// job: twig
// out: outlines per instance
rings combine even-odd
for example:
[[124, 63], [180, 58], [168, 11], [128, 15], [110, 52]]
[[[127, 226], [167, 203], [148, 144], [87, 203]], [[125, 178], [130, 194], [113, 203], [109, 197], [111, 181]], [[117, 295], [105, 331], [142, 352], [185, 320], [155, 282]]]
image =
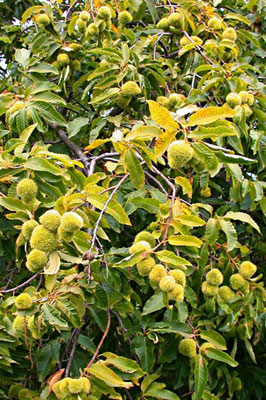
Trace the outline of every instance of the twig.
[[24, 287], [35, 279], [39, 274], [40, 273], [37, 273], [35, 274], [30, 278], [26, 281], [19, 285], [14, 288], [9, 289], [5, 290], [0, 290], [0, 293], [4, 294], [13, 292], [18, 290]]
[[162, 174], [154, 165], [153, 168], [154, 172], [156, 172], [167, 184], [172, 190], [172, 192], [175, 188], [175, 185], [172, 183], [171, 183], [169, 179], [164, 176], [164, 174]]
[[91, 252], [95, 245], [96, 238], [97, 234], [97, 231], [99, 227], [100, 222], [106, 210], [108, 205], [112, 199], [114, 195], [127, 178], [128, 178], [129, 174], [126, 174], [115, 187], [114, 189], [110, 195], [103, 208], [101, 211], [97, 221], [94, 228], [92, 237], [91, 246], [89, 252]]
[[164, 239], [164, 248], [166, 248], [167, 239], [168, 235], [169, 227], [172, 216], [172, 212], [176, 196], [176, 190], [175, 186], [174, 186], [172, 194], [171, 206], [169, 211], [169, 215], [167, 220], [165, 232]]
[[80, 329], [76, 329], [76, 331], [74, 337], [73, 344], [70, 355], [66, 368], [65, 372], [65, 376], [68, 377], [69, 375], [69, 374], [73, 359], [76, 349], [80, 332]]
[[111, 153], [104, 153], [98, 156], [89, 158], [91, 160], [90, 164], [89, 173], [88, 171], [88, 176], [92, 175], [94, 172], [97, 161], [98, 161], [107, 157], [111, 157], [119, 155], [119, 153], [113, 152]]
[[98, 355], [102, 345], [105, 339], [108, 334], [110, 327], [111, 319], [110, 310], [108, 307], [107, 312], [107, 323], [106, 328], [102, 337], [92, 358], [87, 366], [84, 370], [82, 374], [82, 377], [85, 373], [85, 370], [89, 369]]
[[[212, 65], [216, 64], [208, 57], [202, 52], [200, 45], [196, 45], [195, 47], [197, 52], [209, 63]], [[188, 39], [193, 43], [194, 42], [193, 40], [186, 31], [183, 31], [183, 32]]]
[[67, 354], [68, 350], [69, 347], [73, 339], [73, 338], [75, 335], [77, 328], [75, 328], [71, 334], [71, 335], [67, 342], [62, 355], [61, 358], [59, 365], [59, 369], [61, 369], [62, 363], [66, 354]]
[[71, 93], [71, 96], [76, 103], [78, 104], [84, 109], [88, 112], [91, 112], [91, 109], [88, 108], [78, 100], [74, 97], [73, 93]]
[[109, 272], [108, 267], [108, 263], [106, 259], [105, 253], [102, 245], [98, 237], [96, 237], [96, 240], [99, 246], [101, 252], [103, 256], [104, 263], [106, 268], [106, 275], [108, 278]]
[[168, 194], [167, 192], [159, 181], [148, 172], [146, 171], [144, 171], [145, 175], [155, 182], [160, 189], [161, 189], [163, 193], [167, 196]]
[[88, 174], [89, 163], [86, 156], [83, 152], [81, 148], [74, 143], [70, 141], [66, 133], [63, 129], [59, 128], [57, 124], [53, 123], [49, 123], [50, 127], [55, 130], [57, 134], [60, 139], [69, 149], [76, 157], [80, 159], [84, 166], [84, 171], [87, 176]]
[[[174, 184], [170, 182], [170, 180], [160, 172], [157, 168], [153, 166], [154, 173], [155, 171], [167, 184], [171, 189], [173, 191], [175, 189], [176, 189]], [[180, 200], [180, 201], [189, 206], [190, 208], [191, 204], [190, 203], [185, 200], [184, 201], [181, 197]]]
[[38, 292], [40, 288], [43, 280], [43, 275], [41, 275], [40, 278], [39, 282], [36, 289]]

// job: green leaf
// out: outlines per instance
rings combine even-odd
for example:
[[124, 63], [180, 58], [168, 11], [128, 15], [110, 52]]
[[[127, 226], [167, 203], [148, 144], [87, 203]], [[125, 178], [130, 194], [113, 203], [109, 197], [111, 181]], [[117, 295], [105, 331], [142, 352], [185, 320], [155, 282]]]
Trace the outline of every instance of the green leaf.
[[0, 197], [0, 206], [1, 206], [11, 211], [24, 211], [27, 209], [25, 204], [20, 200], [10, 197]]
[[61, 97], [51, 92], [47, 91], [43, 91], [41, 92], [36, 94], [31, 97], [31, 101], [40, 101], [45, 102], [51, 104], [59, 105], [64, 107], [66, 104], [65, 100]]
[[243, 342], [245, 342], [245, 346], [250, 357], [252, 361], [256, 364], [257, 364], [256, 357], [252, 346], [250, 342], [247, 339]]
[[145, 392], [146, 390], [150, 385], [150, 384], [158, 378], [159, 378], [160, 374], [156, 373], [155, 373], [148, 375], [144, 378], [142, 382], [141, 387], [142, 392]]
[[171, 132], [176, 131], [179, 127], [178, 123], [173, 120], [169, 111], [165, 108], [161, 106], [153, 100], [149, 100], [148, 103], [151, 116], [151, 119], [155, 121], [158, 125], [162, 127], [167, 131]]
[[201, 247], [203, 242], [201, 240], [194, 236], [186, 235], [173, 235], [168, 238], [168, 242], [172, 245], [179, 246], [191, 246], [199, 248]]
[[207, 146], [202, 143], [193, 143], [192, 146], [197, 155], [200, 159], [202, 159], [208, 170], [209, 171], [211, 172], [212, 176], [216, 174], [218, 166], [218, 160], [214, 152], [207, 147]]
[[145, 304], [142, 312], [142, 316], [144, 316], [159, 310], [163, 308], [164, 306], [163, 296], [163, 292], [160, 292], [156, 294], [149, 298]]
[[186, 226], [193, 227], [197, 227], [205, 225], [206, 222], [200, 218], [196, 216], [192, 215], [180, 215], [182, 216], [178, 216], [177, 219], [180, 223]]
[[145, 397], [147, 396], [152, 397], [157, 399], [172, 400], [180, 400], [180, 398], [174, 393], [168, 390], [164, 390], [165, 384], [162, 384], [155, 382], [149, 386], [147, 391], [145, 393]]
[[154, 199], [138, 197], [134, 197], [136, 198], [130, 199], [130, 202], [139, 208], [142, 208], [147, 211], [151, 213], [157, 213], [159, 209], [159, 204], [160, 204], [158, 200]]
[[229, 219], [238, 220], [249, 224], [260, 233], [261, 233], [260, 229], [258, 225], [253, 219], [251, 216], [245, 213], [241, 212], [234, 212], [230, 211], [222, 218], [227, 219]]
[[[204, 391], [202, 398], [202, 400], [220, 400], [219, 398], [212, 394], [206, 391]], [[217, 0], [219, 1], [221, 0]]]
[[44, 321], [47, 321], [47, 323], [60, 329], [67, 329], [69, 328], [68, 324], [65, 320], [61, 318], [61, 314], [59, 311], [52, 307], [47, 303], [45, 303], [41, 308], [43, 313]]
[[81, 129], [89, 123], [89, 119], [84, 117], [77, 117], [72, 121], [68, 123], [67, 129], [68, 133], [68, 137], [70, 138], [74, 136], [79, 133]]
[[188, 266], [192, 264], [187, 260], [181, 257], [177, 256], [174, 252], [166, 250], [162, 250], [155, 253], [156, 257], [161, 261], [170, 264], [174, 265], [172, 266], [182, 267], [181, 269], [185, 270], [188, 269], [184, 266], [188, 265]]
[[260, 43], [258, 39], [256, 37], [254, 32], [251, 32], [246, 29], [240, 29], [237, 31], [240, 38], [243, 39], [243, 38], [248, 41], [249, 41], [255, 46], [258, 48], [260, 48]]
[[113, 353], [107, 352], [102, 354], [106, 359], [104, 364], [108, 365], [109, 364], [122, 371], [128, 373], [133, 373], [137, 371], [142, 373], [143, 374], [145, 373], [140, 369], [139, 365], [136, 361], [129, 359], [125, 357], [118, 356]]
[[238, 366], [238, 362], [237, 362], [231, 357], [226, 353], [225, 353], [220, 350], [212, 348], [208, 348], [207, 350], [206, 348], [206, 353], [209, 358], [212, 359], [223, 362], [233, 367], [234, 367]]
[[239, 155], [225, 153], [221, 151], [220, 151], [215, 152], [215, 153], [219, 161], [219, 162], [223, 163], [240, 164], [245, 164], [249, 165], [250, 164], [257, 163], [257, 160], [251, 159], [250, 158]]
[[207, 223], [206, 225], [206, 229], [205, 236], [207, 243], [212, 245], [216, 243], [217, 240], [219, 235], [218, 222], [216, 219], [212, 218], [210, 218]]
[[131, 149], [128, 149], [125, 154], [125, 163], [130, 176], [130, 179], [132, 183], [137, 189], [141, 189], [144, 186], [145, 182], [145, 177], [143, 169], [139, 160], [136, 155], [135, 151]]
[[63, 126], [67, 125], [65, 120], [62, 116], [53, 106], [48, 103], [41, 101], [35, 101], [33, 104], [35, 108], [37, 108], [39, 112], [42, 117], [50, 122], [53, 122]]
[[86, 372], [94, 376], [99, 379], [103, 380], [106, 384], [112, 387], [119, 387], [130, 388], [134, 385], [130, 382], [126, 382], [121, 378], [118, 375], [105, 365], [99, 362], [98, 363], [92, 364], [90, 368], [86, 370], [88, 371]]
[[58, 75], [59, 72], [57, 68], [50, 64], [46, 63], [43, 62], [30, 68], [29, 71], [30, 72], [35, 72], [43, 74], [53, 73], [52, 74]]
[[146, 4], [153, 21], [153, 22], [155, 25], [158, 18], [158, 16], [156, 8], [152, 0], [145, 0], [145, 2]]
[[101, 55], [110, 56], [108, 57], [117, 58], [123, 60], [123, 56], [122, 56], [121, 52], [113, 48], [96, 48], [94, 49], [88, 49], [87, 52], [92, 54]]
[[224, 232], [227, 238], [227, 250], [229, 251], [233, 250], [237, 242], [237, 234], [236, 230], [234, 226], [230, 221], [226, 221], [222, 219], [219, 219], [219, 223], [221, 228]]
[[25, 162], [24, 167], [26, 169], [32, 170], [35, 171], [41, 171], [50, 173], [54, 175], [59, 176], [63, 174], [63, 172], [60, 168], [56, 167], [53, 163], [48, 160], [44, 158], [34, 157], [32, 157]]
[[43, 381], [45, 377], [49, 374], [51, 367], [53, 357], [52, 356], [51, 351], [51, 347], [48, 345], [46, 345], [39, 351], [37, 357], [36, 362], [38, 374], [40, 381]]
[[215, 138], [215, 139], [223, 137], [237, 136], [238, 132], [234, 125], [228, 121], [218, 121], [218, 122], [205, 126], [201, 126], [198, 128], [194, 130], [189, 134], [189, 138], [194, 138], [199, 140], [202, 139], [211, 138], [211, 139]]
[[161, 334], [173, 333], [178, 334], [179, 334], [185, 337], [189, 337], [191, 334], [191, 330], [185, 323], [179, 322], [160, 322], [153, 324], [149, 329], [150, 331], [157, 332]]
[[120, 89], [118, 88], [112, 88], [105, 91], [105, 92], [100, 95], [93, 98], [89, 103], [90, 104], [96, 104], [101, 103], [110, 98], [114, 96], [119, 93]]
[[226, 104], [221, 107], [215, 107], [213, 106], [201, 109], [192, 115], [187, 123], [183, 125], [188, 127], [192, 126], [199, 125], [204, 125], [209, 124], [218, 120], [224, 119], [227, 118], [233, 118], [236, 112], [232, 109]]
[[20, 49], [17, 49], [15, 53], [15, 60], [20, 64], [21, 64], [24, 69], [27, 67], [30, 60], [30, 50], [28, 50], [24, 48]]
[[194, 371], [195, 379], [195, 399], [193, 400], [200, 400], [202, 399], [202, 395], [206, 385], [208, 378], [208, 370], [206, 362], [202, 356], [201, 355], [197, 355], [195, 359], [195, 373]]
[[231, 12], [229, 13], [228, 13], [223, 17], [226, 19], [234, 19], [238, 21], [242, 22], [250, 26], [251, 25], [251, 21], [247, 18], [244, 16], [243, 15]]
[[27, 143], [30, 138], [31, 135], [35, 129], [37, 125], [38, 124], [34, 124], [29, 126], [24, 130], [23, 130], [20, 136], [20, 138], [24, 143], [19, 146], [15, 149], [15, 155], [20, 155], [23, 151]]
[[[117, 201], [113, 200], [111, 200], [108, 204], [107, 208], [106, 208], [105, 212], [110, 215], [118, 221], [119, 223], [127, 225], [131, 225], [131, 223], [127, 215], [122, 207]], [[101, 210], [104, 208], [106, 202], [107, 202], [108, 198], [107, 196], [95, 194], [92, 194], [86, 197], [87, 201], [97, 208]]]
[[135, 340], [135, 350], [138, 357], [139, 357], [142, 369], [146, 372], [150, 372], [152, 369], [155, 362], [154, 351], [154, 347], [153, 343], [149, 340], [147, 336], [143, 335], [139, 335]]
[[139, 253], [135, 253], [125, 258], [119, 262], [111, 266], [114, 268], [123, 268], [130, 267], [134, 265], [140, 261], [141, 261], [143, 257], [142, 256], [142, 252], [137, 252]]
[[215, 331], [209, 330], [208, 331], [204, 331], [200, 333], [200, 335], [202, 339], [207, 341], [212, 344], [216, 347], [221, 350], [225, 350], [227, 349], [225, 340], [222, 335]]

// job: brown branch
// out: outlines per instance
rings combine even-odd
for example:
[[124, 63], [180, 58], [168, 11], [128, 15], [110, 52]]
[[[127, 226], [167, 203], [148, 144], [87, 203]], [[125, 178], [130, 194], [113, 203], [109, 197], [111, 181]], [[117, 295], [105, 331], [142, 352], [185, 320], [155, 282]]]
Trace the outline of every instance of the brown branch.
[[18, 290], [24, 287], [29, 283], [35, 279], [39, 274], [40, 273], [37, 273], [35, 274], [30, 278], [26, 281], [19, 285], [14, 288], [13, 288], [6, 290], [0, 290], [0, 293], [4, 294], [13, 292]]
[[69, 375], [69, 374], [73, 359], [76, 349], [80, 332], [82, 330], [78, 329], [77, 328], [74, 337], [73, 344], [70, 355], [66, 368], [65, 372], [65, 376], [68, 377]]
[[172, 212], [176, 196], [176, 190], [175, 186], [174, 186], [172, 194], [171, 206], [169, 211], [169, 215], [167, 220], [165, 232], [164, 239], [164, 248], [166, 248], [167, 241], [168, 235], [169, 227], [171, 220], [172, 216]]
[[103, 343], [105, 339], [108, 334], [110, 327], [111, 319], [110, 310], [108, 307], [107, 312], [107, 319], [108, 317], [106, 328], [102, 337], [92, 358], [89, 363], [85, 368], [82, 374], [82, 376], [85, 375], [85, 370], [89, 369], [98, 355]]
[[167, 192], [159, 181], [148, 172], [146, 171], [144, 171], [145, 175], [149, 178], [154, 181], [164, 194], [167, 196], [168, 194]]
[[83, 152], [83, 151], [79, 146], [74, 143], [70, 141], [65, 131], [58, 126], [58, 125], [54, 123], [49, 123], [50, 127], [55, 130], [57, 134], [60, 139], [68, 148], [71, 152], [73, 154], [83, 163], [84, 167], [84, 171], [87, 176], [88, 174], [89, 163], [86, 156]]

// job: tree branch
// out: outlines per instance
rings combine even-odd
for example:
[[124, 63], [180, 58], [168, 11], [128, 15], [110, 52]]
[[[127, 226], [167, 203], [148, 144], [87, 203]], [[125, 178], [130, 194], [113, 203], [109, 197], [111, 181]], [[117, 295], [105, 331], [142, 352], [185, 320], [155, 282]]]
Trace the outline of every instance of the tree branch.
[[105, 339], [108, 334], [110, 327], [111, 319], [110, 310], [108, 307], [107, 312], [107, 319], [108, 317], [106, 328], [102, 337], [92, 358], [87, 366], [84, 370], [82, 374], [83, 377], [85, 375], [85, 371], [90, 368], [94, 361], [98, 355], [102, 345]]
[[110, 195], [103, 208], [101, 211], [97, 221], [94, 228], [92, 236], [91, 246], [89, 252], [91, 252], [95, 245], [96, 238], [97, 234], [97, 231], [99, 227], [100, 222], [106, 210], [108, 205], [112, 199], [114, 195], [127, 178], [128, 178], [129, 174], [126, 174], [115, 187], [111, 194]]
[[40, 273], [37, 273], [35, 274], [30, 278], [26, 281], [19, 285], [14, 288], [9, 289], [5, 290], [0, 290], [0, 293], [4, 294], [13, 292], [18, 290], [24, 287], [35, 279], [39, 274]]
[[73, 359], [76, 349], [80, 332], [80, 329], [76, 329], [76, 331], [74, 337], [73, 344], [70, 355], [66, 368], [65, 372], [65, 376], [68, 377], [69, 375], [69, 374]]
[[68, 147], [72, 154], [73, 154], [78, 158], [80, 159], [84, 166], [84, 171], [87, 177], [88, 173], [89, 163], [87, 158], [80, 147], [74, 143], [70, 141], [65, 131], [59, 127], [58, 126], [58, 125], [54, 123], [50, 123], [52, 124], [49, 124], [51, 128], [55, 130], [58, 136], [63, 143]]

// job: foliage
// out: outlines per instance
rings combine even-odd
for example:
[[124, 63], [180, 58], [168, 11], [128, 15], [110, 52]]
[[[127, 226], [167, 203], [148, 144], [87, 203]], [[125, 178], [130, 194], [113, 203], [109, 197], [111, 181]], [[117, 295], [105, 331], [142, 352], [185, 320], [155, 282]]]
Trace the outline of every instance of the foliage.
[[265, 377], [265, 274], [263, 270], [266, 252], [265, 233], [266, 96], [265, 89], [265, 2], [261, 0], [240, 1], [226, 0], [200, 1], [196, 0], [40, 1], [22, 1], [1, 2], [0, 54], [1, 58], [0, 109], [0, 222], [1, 288], [0, 359], [1, 399], [139, 399], [198, 400], [266, 398]]

